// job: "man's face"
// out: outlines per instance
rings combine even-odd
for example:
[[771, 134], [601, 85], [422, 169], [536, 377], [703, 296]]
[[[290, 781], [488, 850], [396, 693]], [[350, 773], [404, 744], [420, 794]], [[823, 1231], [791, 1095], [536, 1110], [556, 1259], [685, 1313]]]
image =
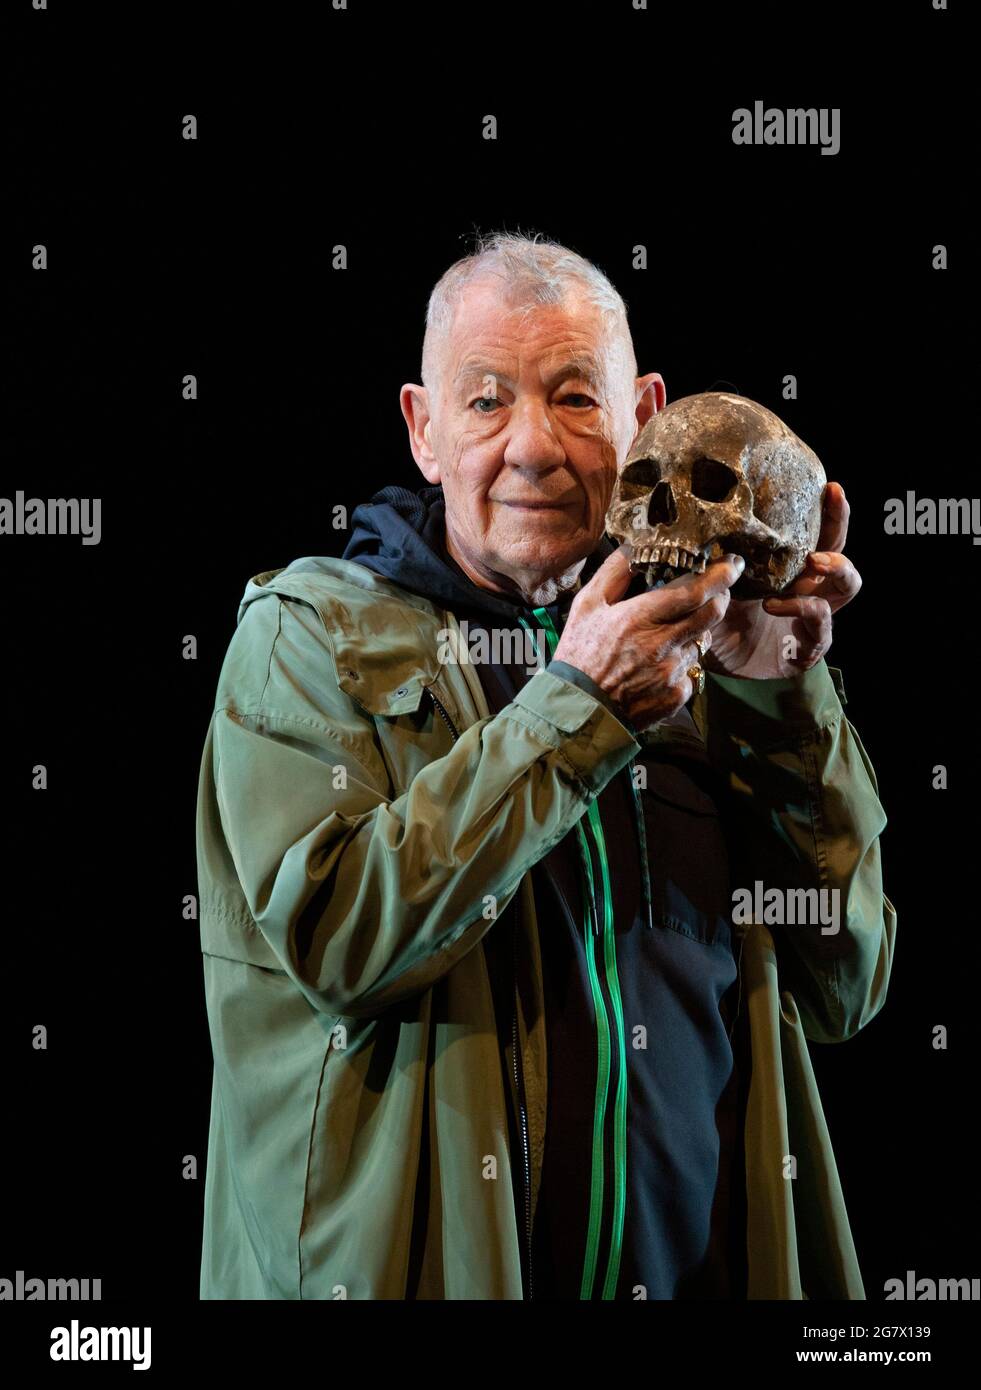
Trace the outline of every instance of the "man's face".
[[423, 472], [444, 487], [448, 538], [478, 572], [490, 576], [557, 575], [592, 553], [601, 537], [620, 459], [625, 457], [636, 432], [634, 383], [619, 342], [611, 337], [601, 311], [577, 295], [561, 306], [509, 307], [492, 280], [473, 283], [461, 295], [443, 353], [441, 374], [431, 393], [426, 439], [436, 464]]

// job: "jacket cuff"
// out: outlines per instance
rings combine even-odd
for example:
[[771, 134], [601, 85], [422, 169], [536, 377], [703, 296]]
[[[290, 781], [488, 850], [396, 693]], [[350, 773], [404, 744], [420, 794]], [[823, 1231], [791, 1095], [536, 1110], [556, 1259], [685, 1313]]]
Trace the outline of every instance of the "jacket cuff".
[[619, 720], [634, 738], [638, 737], [637, 730], [596, 682], [584, 672], [563, 660], [553, 659], [546, 666], [546, 670], [576, 685], [604, 705], [614, 717]]
[[724, 676], [707, 671], [705, 693], [707, 720], [710, 727], [718, 723], [729, 735], [744, 736], [749, 743], [777, 742], [836, 723], [843, 715], [844, 689], [839, 669], [828, 666], [823, 658], [798, 676], [759, 680]]
[[547, 744], [558, 750], [590, 792], [597, 795], [616, 773], [631, 761], [639, 750], [639, 743], [621, 721], [601, 702], [576, 683], [565, 679], [549, 668], [540, 668], [517, 694], [508, 710], [511, 717], [520, 719]]

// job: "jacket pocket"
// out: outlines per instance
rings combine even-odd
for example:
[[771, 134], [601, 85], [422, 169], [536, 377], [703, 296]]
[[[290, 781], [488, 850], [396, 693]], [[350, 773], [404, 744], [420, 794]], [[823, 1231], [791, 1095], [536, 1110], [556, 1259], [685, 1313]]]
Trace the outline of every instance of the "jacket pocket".
[[226, 959], [234, 960], [283, 972], [282, 964], [264, 937], [247, 907], [238, 905], [215, 895], [202, 897], [200, 908], [200, 932], [202, 953]]

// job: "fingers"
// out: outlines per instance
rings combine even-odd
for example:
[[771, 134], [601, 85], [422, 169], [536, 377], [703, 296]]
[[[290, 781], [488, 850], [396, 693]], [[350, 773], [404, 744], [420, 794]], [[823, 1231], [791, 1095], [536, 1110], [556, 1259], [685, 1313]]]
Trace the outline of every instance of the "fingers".
[[[663, 660], [661, 679], [654, 693], [654, 699], [646, 703], [645, 708], [656, 721], [669, 717], [689, 702], [695, 692], [695, 684], [689, 673], [690, 668], [700, 663], [699, 649], [692, 643], [685, 647], [679, 647]], [[646, 723], [637, 723], [637, 727], [646, 727]]]
[[862, 579], [852, 561], [842, 554], [831, 551], [813, 553], [808, 556], [806, 569], [803, 575], [785, 591], [786, 596], [804, 595], [828, 599], [834, 612], [854, 598], [862, 586]]
[[695, 684], [689, 672], [693, 667], [702, 666], [703, 659], [707, 654], [712, 644], [712, 633], [710, 629], [706, 629], [700, 636], [700, 645], [692, 641], [688, 649], [681, 652], [683, 662], [681, 683], [683, 687], [683, 703], [687, 704], [695, 692]]
[[822, 501], [822, 518], [817, 547], [818, 552], [843, 550], [847, 534], [850, 508], [841, 484], [830, 482], [826, 485]]
[[809, 558], [809, 564], [824, 576], [826, 588], [842, 597], [846, 602], [853, 598], [861, 588], [862, 579], [852, 561], [842, 554], [831, 551], [813, 553]]
[[617, 602], [629, 586], [632, 576], [630, 569], [629, 546], [624, 542], [598, 568], [593, 576], [576, 597], [577, 600], [588, 593], [591, 599], [611, 604]]
[[714, 594], [691, 613], [674, 623], [664, 624], [663, 629], [664, 635], [670, 645], [679, 647], [688, 645], [696, 638], [703, 638], [707, 632], [711, 640], [711, 630], [726, 614], [731, 596], [727, 588], [720, 593]]
[[713, 638], [712, 629], [708, 628], [701, 633], [697, 639], [692, 642], [693, 655], [690, 664], [700, 663], [711, 647]]
[[679, 659], [685, 669], [693, 665], [701, 663], [703, 658], [711, 648], [713, 636], [711, 629], [707, 628], [686, 637], [679, 636], [676, 640], [672, 640], [670, 644], [677, 648]]
[[765, 611], [775, 616], [794, 618], [791, 634], [797, 639], [799, 649], [796, 655], [786, 659], [806, 669], [815, 664], [830, 648], [832, 640], [832, 609], [827, 599], [815, 597], [775, 598], [766, 598], [762, 604]]
[[635, 605], [643, 605], [651, 624], [669, 624], [677, 620], [686, 619], [701, 609], [714, 598], [725, 594], [725, 604], [713, 619], [701, 618], [689, 623], [685, 630], [687, 634], [718, 620], [728, 603], [730, 586], [736, 582], [745, 567], [745, 560], [739, 556], [729, 556], [708, 565], [702, 575], [687, 575], [647, 594], [640, 595], [626, 602]]

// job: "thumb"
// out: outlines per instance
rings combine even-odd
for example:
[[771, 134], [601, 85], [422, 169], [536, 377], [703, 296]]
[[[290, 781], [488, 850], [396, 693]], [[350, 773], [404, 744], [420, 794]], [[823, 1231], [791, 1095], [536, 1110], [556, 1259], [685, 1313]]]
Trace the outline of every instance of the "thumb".
[[634, 577], [630, 569], [629, 547], [625, 542], [601, 564], [581, 591], [580, 596], [588, 594], [591, 602], [615, 603], [622, 597]]

